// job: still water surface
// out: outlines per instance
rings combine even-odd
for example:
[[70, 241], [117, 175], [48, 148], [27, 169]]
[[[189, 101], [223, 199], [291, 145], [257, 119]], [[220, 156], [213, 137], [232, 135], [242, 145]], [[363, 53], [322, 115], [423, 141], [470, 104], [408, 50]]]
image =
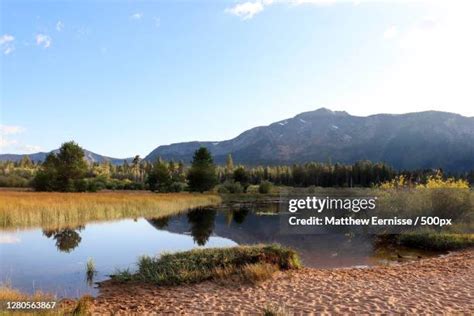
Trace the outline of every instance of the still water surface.
[[397, 259], [399, 251], [406, 258], [415, 258], [421, 254], [401, 249], [396, 250], [375, 250], [370, 236], [347, 236], [343, 234], [325, 235], [295, 235], [281, 234], [279, 214], [272, 212], [261, 212], [260, 208], [245, 207], [238, 210], [220, 209], [193, 210], [187, 214], [161, 219], [134, 219], [100, 223], [92, 223], [73, 229], [50, 231], [38, 229], [11, 231], [0, 231], [0, 281], [10, 283], [13, 287], [29, 293], [39, 290], [56, 294], [60, 297], [76, 297], [86, 294], [96, 295], [99, 289], [86, 278], [86, 263], [89, 257], [94, 259], [97, 272], [93, 282], [105, 280], [118, 269], [129, 268], [133, 270], [138, 257], [144, 255], [157, 255], [161, 253], [187, 250], [199, 247], [226, 247], [241, 244], [268, 243], [275, 242], [292, 247], [299, 252], [305, 266], [323, 268], [365, 266], [384, 264]]

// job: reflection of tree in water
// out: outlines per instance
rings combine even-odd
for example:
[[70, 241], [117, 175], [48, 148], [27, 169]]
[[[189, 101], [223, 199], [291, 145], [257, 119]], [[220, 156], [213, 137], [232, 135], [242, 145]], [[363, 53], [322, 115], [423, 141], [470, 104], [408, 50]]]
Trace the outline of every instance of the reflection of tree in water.
[[52, 238], [56, 240], [56, 246], [58, 249], [60, 251], [68, 253], [70, 252], [78, 246], [82, 239], [79, 233], [85, 226], [79, 226], [75, 228], [68, 228], [48, 230], [43, 230], [43, 235], [49, 238], [53, 237]]
[[234, 222], [238, 224], [242, 224], [247, 216], [249, 212], [249, 209], [245, 207], [241, 207], [238, 211], [233, 211], [233, 218]]
[[162, 229], [168, 226], [169, 221], [171, 217], [169, 216], [170, 217], [155, 218], [151, 219], [147, 219], [148, 222], [158, 229]]
[[212, 209], [196, 209], [191, 211], [187, 214], [188, 222], [191, 227], [191, 233], [195, 242], [200, 246], [204, 246], [207, 242], [213, 231], [216, 214], [216, 211]]

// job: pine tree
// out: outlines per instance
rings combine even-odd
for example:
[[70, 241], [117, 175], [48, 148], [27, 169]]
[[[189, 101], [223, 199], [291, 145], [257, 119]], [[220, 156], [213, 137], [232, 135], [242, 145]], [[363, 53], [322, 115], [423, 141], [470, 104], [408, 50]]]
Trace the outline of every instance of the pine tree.
[[195, 151], [193, 158], [192, 165], [189, 171], [187, 177], [190, 191], [201, 192], [208, 191], [214, 187], [217, 183], [216, 168], [214, 164], [213, 159], [210, 153], [205, 147], [201, 147], [201, 148]]
[[234, 170], [234, 165], [233, 160], [231, 154], [228, 154], [226, 162], [226, 168], [225, 173], [226, 171], [226, 177], [230, 177], [232, 174]]
[[169, 192], [172, 181], [171, 174], [169, 168], [163, 160], [159, 159], [154, 165], [148, 176], [146, 181], [151, 191], [165, 192]]

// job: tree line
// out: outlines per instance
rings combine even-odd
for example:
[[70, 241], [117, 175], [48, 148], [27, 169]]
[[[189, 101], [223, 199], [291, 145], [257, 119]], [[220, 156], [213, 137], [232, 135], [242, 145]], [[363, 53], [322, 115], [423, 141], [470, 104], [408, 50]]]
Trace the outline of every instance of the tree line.
[[[268, 193], [273, 185], [280, 186], [305, 187], [313, 186], [322, 187], [370, 187], [392, 180], [401, 175], [412, 183], [425, 183], [429, 177], [441, 171], [431, 169], [421, 170], [399, 171], [384, 163], [365, 161], [360, 161], [353, 164], [326, 163], [314, 162], [302, 164], [267, 166], [252, 166], [234, 165], [232, 156], [228, 155], [226, 164], [221, 166], [214, 164], [213, 157], [206, 148], [201, 148], [196, 151], [189, 166], [181, 161], [165, 161], [160, 158], [153, 162], [146, 161], [137, 156], [131, 161], [125, 161], [120, 165], [114, 165], [109, 162], [89, 164], [85, 159], [83, 149], [75, 142], [68, 142], [63, 144], [57, 153], [49, 153], [43, 163], [32, 162], [27, 155], [17, 162], [0, 162], [0, 186], [9, 187], [32, 187], [39, 191], [60, 191], [71, 192], [96, 191], [104, 189], [119, 190], [149, 190], [159, 192], [179, 192], [184, 190], [202, 192], [215, 188], [222, 193], [237, 193], [246, 192], [250, 186], [257, 186], [260, 193]], [[458, 174], [446, 174], [446, 176], [467, 180], [470, 184], [474, 184], [474, 170], [468, 173]]]

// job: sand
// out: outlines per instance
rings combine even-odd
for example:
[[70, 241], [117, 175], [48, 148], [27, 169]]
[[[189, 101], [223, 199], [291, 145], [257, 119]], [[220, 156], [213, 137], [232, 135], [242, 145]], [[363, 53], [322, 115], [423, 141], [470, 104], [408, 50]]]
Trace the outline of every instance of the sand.
[[474, 249], [436, 258], [422, 259], [418, 261], [392, 266], [381, 266], [370, 268], [354, 268], [325, 270], [305, 268], [297, 271], [278, 272], [273, 278], [258, 285], [229, 284], [225, 285], [214, 282], [204, 282], [199, 284], [171, 287], [159, 287], [147, 284], [119, 284], [109, 281], [102, 283], [100, 294], [95, 300], [90, 311], [95, 314], [178, 314], [249, 315], [262, 315], [266, 306], [283, 309], [288, 315], [317, 314], [338, 314], [399, 313], [418, 314], [422, 313], [451, 314], [455, 313], [474, 314]]

